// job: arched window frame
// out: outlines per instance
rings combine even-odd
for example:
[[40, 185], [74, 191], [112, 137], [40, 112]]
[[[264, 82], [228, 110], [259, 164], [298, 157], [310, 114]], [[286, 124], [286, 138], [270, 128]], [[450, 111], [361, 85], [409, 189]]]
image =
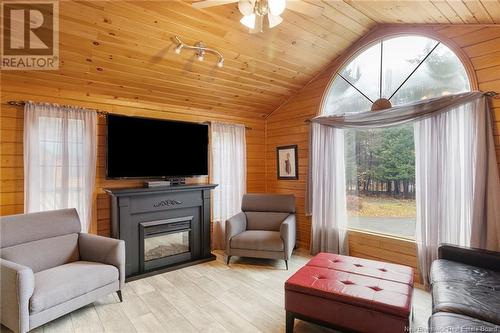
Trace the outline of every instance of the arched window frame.
[[[322, 96], [321, 102], [317, 111], [318, 116], [326, 115], [322, 112], [324, 112], [331, 88], [338, 76], [349, 63], [359, 55], [366, 50], [382, 40], [386, 40], [403, 36], [415, 36], [431, 38], [440, 44], [446, 46], [449, 50], [455, 54], [463, 66], [468, 80], [470, 91], [478, 90], [477, 78], [473, 67], [467, 55], [457, 46], [453, 42], [435, 34], [427, 31], [421, 32], [418, 28], [412, 27], [407, 28], [393, 27], [382, 27], [366, 37], [365, 37], [351, 47], [332, 64], [329, 70], [326, 74], [329, 77], [324, 79], [329, 81], [328, 82]], [[383, 237], [400, 237], [411, 241], [414, 238], [397, 234], [373, 231]], [[361, 227], [359, 230], [366, 230]], [[367, 229], [368, 232], [374, 232]]]
[[323, 93], [316, 115], [321, 116], [325, 108], [325, 104], [332, 85], [340, 71], [352, 60], [365, 50], [377, 43], [382, 39], [388, 39], [403, 36], [413, 35], [431, 38], [446, 46], [458, 57], [465, 69], [468, 78], [471, 91], [478, 90], [478, 82], [475, 70], [468, 56], [450, 39], [444, 38], [436, 33], [432, 33], [426, 29], [422, 30], [415, 27], [384, 27], [364, 37], [353, 45], [334, 61], [328, 83]]

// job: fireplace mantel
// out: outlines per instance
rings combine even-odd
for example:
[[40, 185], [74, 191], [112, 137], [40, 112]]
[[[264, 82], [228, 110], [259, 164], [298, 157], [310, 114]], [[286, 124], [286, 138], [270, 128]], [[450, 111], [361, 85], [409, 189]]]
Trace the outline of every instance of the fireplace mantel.
[[192, 184], [188, 185], [169, 186], [152, 188], [134, 188], [104, 189], [111, 196], [111, 237], [125, 240], [126, 252], [126, 274], [127, 278], [149, 274], [158, 270], [162, 271], [213, 258], [210, 251], [210, 208], [211, 190], [218, 185], [212, 184]]

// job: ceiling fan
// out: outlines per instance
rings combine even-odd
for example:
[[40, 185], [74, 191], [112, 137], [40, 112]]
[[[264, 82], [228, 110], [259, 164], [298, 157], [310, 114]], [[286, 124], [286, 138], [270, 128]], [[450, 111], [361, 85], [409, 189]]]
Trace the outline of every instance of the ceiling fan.
[[283, 20], [280, 16], [287, 8], [314, 18], [320, 17], [323, 11], [323, 7], [300, 0], [204, 0], [202, 1], [194, 2], [192, 6], [199, 9], [223, 5], [238, 2], [238, 8], [243, 16], [240, 21], [245, 26], [249, 28], [251, 33], [263, 32], [264, 18], [266, 16], [270, 29], [280, 24]]

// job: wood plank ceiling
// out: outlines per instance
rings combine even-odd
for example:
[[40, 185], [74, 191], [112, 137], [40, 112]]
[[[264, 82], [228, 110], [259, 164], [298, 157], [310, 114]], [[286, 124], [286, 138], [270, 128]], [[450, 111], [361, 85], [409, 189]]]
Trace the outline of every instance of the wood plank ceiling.
[[[430, 24], [469, 23], [500, 24], [500, 2], [495, 0], [466, 1], [313, 1], [324, 8], [323, 15], [314, 19], [286, 9], [283, 15], [284, 23], [261, 34], [250, 35], [239, 22], [240, 14], [235, 3], [201, 10], [192, 8], [189, 1], [135, 1], [131, 2], [113, 1], [106, 2], [84, 1], [76, 2], [60, 1], [60, 45], [61, 65], [59, 71], [2, 72], [2, 85], [29, 81], [42, 86], [73, 91], [86, 91], [89, 96], [94, 94], [116, 100], [156, 103], [166, 106], [208, 110], [212, 112], [250, 118], [265, 117], [313, 78], [345, 49], [379, 23], [426, 23]], [[193, 52], [174, 53], [175, 44], [171, 41], [174, 34], [190, 45], [202, 39], [208, 46], [221, 50], [226, 58], [224, 68], [215, 67], [216, 59], [208, 55], [203, 63], [196, 60]]]

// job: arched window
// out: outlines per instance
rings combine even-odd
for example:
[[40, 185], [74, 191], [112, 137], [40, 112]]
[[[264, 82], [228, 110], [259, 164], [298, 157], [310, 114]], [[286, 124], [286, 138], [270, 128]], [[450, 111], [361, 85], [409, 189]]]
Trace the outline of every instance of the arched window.
[[[459, 58], [446, 45], [428, 37], [410, 35], [379, 39], [353, 56], [335, 76], [327, 89], [321, 111], [322, 115], [328, 115], [375, 110], [374, 105], [401, 105], [429, 98], [471, 90], [469, 80], [465, 69]], [[412, 123], [399, 126], [381, 129], [358, 130], [354, 129], [344, 130], [345, 175], [348, 219], [348, 226], [351, 228], [412, 238], [415, 234], [415, 151]]]
[[463, 65], [457, 56], [445, 45], [433, 39], [421, 36], [410, 35], [381, 39], [356, 54], [337, 74], [328, 89], [321, 113], [327, 115], [351, 112], [357, 112], [370, 110], [373, 103], [380, 98], [388, 99], [392, 105], [399, 105], [446, 94], [462, 92], [470, 90], [469, 80]]

